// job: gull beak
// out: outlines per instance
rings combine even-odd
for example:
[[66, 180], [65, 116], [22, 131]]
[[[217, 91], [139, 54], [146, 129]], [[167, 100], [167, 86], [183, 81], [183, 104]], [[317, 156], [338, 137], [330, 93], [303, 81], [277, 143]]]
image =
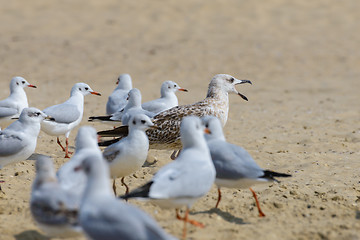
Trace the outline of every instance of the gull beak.
[[50, 116], [46, 116], [44, 119], [44, 120], [55, 121], [55, 118], [54, 118]]
[[183, 88], [180, 88], [178, 89], [179, 91], [188, 92], [188, 90]]
[[14, 117], [10, 119], [14, 120], [18, 120], [20, 118], [18, 117]]
[[119, 83], [119, 78], [116, 82], [116, 85], [120, 84]]
[[29, 84], [28, 87], [37, 88], [35, 85]]
[[[248, 83], [252, 85], [252, 82], [249, 80], [242, 80], [234, 79], [234, 85], [242, 84], [244, 83]], [[235, 90], [238, 95], [243, 99], [247, 101], [248, 101], [248, 98], [246, 96]]]
[[101, 96], [101, 94], [97, 92], [93, 91], [89, 93], [92, 93], [90, 94]]
[[151, 129], [159, 129], [161, 128], [155, 125], [148, 127]]
[[204, 133], [209, 134], [211, 134], [211, 131], [207, 128], [205, 128], [204, 131]]

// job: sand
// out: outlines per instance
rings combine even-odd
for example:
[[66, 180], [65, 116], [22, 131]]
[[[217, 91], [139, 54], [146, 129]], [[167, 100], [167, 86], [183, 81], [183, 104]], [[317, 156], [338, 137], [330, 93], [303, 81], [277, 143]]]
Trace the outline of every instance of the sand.
[[[335, 1], [289, 1], [281, 0], [259, 1], [118, 1], [114, 0], [92, 1], [1, 1], [0, 16], [0, 95], [3, 100], [8, 94], [8, 84], [13, 76], [22, 76], [39, 88], [26, 90], [30, 105], [41, 109], [66, 100], [73, 83], [87, 82], [94, 90], [102, 93], [103, 97], [87, 96], [85, 100], [85, 113], [81, 125], [86, 125], [88, 116], [104, 114], [107, 97], [112, 91], [119, 73], [130, 73], [135, 86], [142, 91], [144, 101], [158, 97], [160, 84], [166, 80], [173, 80], [183, 87], [189, 89], [189, 93], [178, 93], [180, 104], [192, 103], [205, 97], [209, 81], [216, 73], [228, 73], [240, 79], [250, 79], [254, 84], [237, 86], [238, 90], [249, 98], [248, 103], [235, 95], [230, 96], [230, 108], [229, 119], [224, 130], [228, 141], [243, 146], [263, 168], [292, 174], [294, 176], [277, 183], [254, 186], [266, 217], [259, 218], [251, 193], [248, 189], [224, 189], [219, 209], [214, 209], [217, 193], [215, 185], [208, 195], [197, 202], [192, 209], [191, 217], [206, 224], [204, 229], [189, 226], [188, 239], [360, 239], [360, 124], [360, 69], [360, 2], [355, 0]], [[29, 208], [29, 200], [31, 185], [34, 178], [34, 161], [31, 160], [7, 166], [0, 170], [1, 186], [5, 194], [0, 194], [0, 239], [47, 239], [32, 220]], [[175, 212], [133, 200], [129, 202], [140, 207], [154, 217], [165, 230], [177, 237], [181, 237], [183, 223], [175, 219]], [[162, 166], [169, 162], [170, 151], [150, 151], [148, 159], [158, 159], [156, 164], [142, 169], [128, 179], [131, 189], [143, 184]], [[54, 138], [40, 132], [36, 153], [53, 156], [57, 168], [66, 161]], [[98, 130], [108, 129], [106, 125], [91, 123]], [[74, 147], [75, 129], [70, 136], [70, 144]], [[118, 181], [120, 191], [124, 190]]]

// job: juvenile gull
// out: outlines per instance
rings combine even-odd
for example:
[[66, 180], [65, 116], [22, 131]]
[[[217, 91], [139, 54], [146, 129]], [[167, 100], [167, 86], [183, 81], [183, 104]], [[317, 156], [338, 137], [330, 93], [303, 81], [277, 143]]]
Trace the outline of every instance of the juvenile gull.
[[234, 188], [249, 188], [255, 199], [260, 217], [265, 216], [260, 207], [256, 194], [250, 186], [256, 184], [277, 181], [274, 177], [289, 177], [292, 175], [274, 172], [269, 170], [265, 170], [259, 167], [247, 151], [239, 146], [226, 142], [221, 123], [218, 118], [211, 116], [204, 116], [202, 119], [204, 125], [210, 130], [209, 134], [206, 134], [207, 143], [209, 147], [211, 156], [216, 170], [216, 178], [215, 182], [218, 187], [218, 199], [215, 208], [217, 208], [221, 199], [221, 187]]
[[32, 85], [25, 80], [24, 78], [20, 77], [13, 77], [10, 83], [10, 95], [5, 99], [0, 101], [0, 123], [3, 123], [11, 120], [11, 118], [18, 118], [23, 109], [28, 107], [28, 103], [26, 94], [24, 90], [25, 87], [29, 87], [36, 88], [36, 86]]
[[57, 180], [53, 164], [52, 159], [43, 155], [36, 160], [36, 177], [33, 183], [30, 204], [30, 209], [33, 217], [41, 230], [51, 237], [71, 237], [78, 236], [81, 232], [81, 228], [78, 223], [77, 217], [78, 213], [78, 204], [75, 197], [70, 193], [61, 188], [61, 187]]
[[49, 117], [38, 109], [34, 108], [24, 108], [20, 115], [19, 119], [0, 132], [0, 169], [7, 164], [19, 162], [25, 160], [33, 154], [35, 150], [37, 143], [37, 138], [39, 134], [40, 130], [40, 123], [45, 119], [49, 119]]
[[[63, 103], [45, 108], [43, 112], [53, 117], [56, 121], [43, 121], [41, 125], [41, 129], [46, 133], [52, 136], [57, 136], [57, 142], [65, 153], [65, 158], [69, 158], [68, 143], [68, 138], [72, 129], [76, 127], [81, 121], [83, 116], [84, 106], [84, 96], [89, 94], [93, 94], [101, 96], [101, 94], [94, 91], [90, 88], [90, 86], [84, 83], [77, 83], [71, 88], [70, 98]], [[65, 135], [66, 139], [66, 147], [64, 148], [61, 143], [59, 139], [59, 135]]]
[[75, 145], [75, 152], [71, 159], [62, 166], [57, 172], [57, 177], [62, 188], [67, 191], [72, 192], [73, 196], [77, 196], [76, 200], [79, 206], [86, 184], [86, 177], [83, 171], [74, 172], [74, 168], [80, 164], [84, 157], [91, 155], [92, 156], [97, 156], [100, 158], [102, 157], [102, 153], [99, 148], [97, 143], [98, 141], [96, 130], [92, 127], [88, 126], [84, 126], [79, 128], [76, 138]]
[[[177, 218], [184, 221], [183, 238], [186, 238], [186, 223], [189, 222], [197, 226], [203, 227], [203, 225], [195, 221], [188, 219], [189, 210], [195, 201], [202, 197], [210, 190], [216, 175], [214, 166], [211, 160], [210, 153], [204, 137], [204, 127], [198, 117], [189, 116], [182, 119], [181, 126], [181, 139], [183, 148], [177, 159], [161, 168], [154, 176], [150, 182], [122, 197], [123, 199], [136, 198], [143, 198], [148, 199], [162, 207], [169, 208], [176, 208], [176, 212]], [[185, 218], [180, 217], [178, 213], [178, 207], [186, 206]]]
[[79, 220], [82, 227], [89, 239], [98, 240], [113, 240], [117, 239], [136, 240], [140, 239], [145, 240], [157, 240], [174, 239], [166, 233], [152, 218], [142, 211], [133, 206], [115, 198], [113, 193], [109, 185], [109, 170], [107, 165], [102, 158], [95, 156], [91, 156], [84, 159], [81, 164], [75, 170], [83, 170], [87, 176], [87, 183], [84, 195], [82, 199], [79, 216]]
[[132, 80], [130, 75], [128, 74], [121, 74], [118, 78], [117, 83], [116, 81], [117, 86], [115, 89], [108, 98], [108, 100], [106, 106], [106, 115], [110, 115], [114, 113], [118, 110], [123, 109], [126, 105], [127, 103], [128, 93], [132, 88]]
[[[150, 149], [167, 149], [176, 150], [181, 148], [180, 135], [179, 129], [182, 118], [186, 116], [192, 115], [200, 117], [207, 115], [213, 115], [219, 118], [224, 126], [228, 118], [229, 104], [229, 100], [228, 93], [235, 93], [242, 97], [245, 101], [247, 98], [236, 90], [235, 85], [246, 83], [252, 83], [248, 80], [239, 80], [227, 74], [219, 74], [214, 76], [210, 82], [207, 95], [205, 99], [194, 104], [178, 106], [164, 111], [154, 116], [153, 121], [155, 125], [159, 129], [150, 129], [146, 132], [149, 138]], [[97, 133], [101, 136], [107, 137], [126, 136], [128, 131], [126, 126], [122, 126], [113, 130], [103, 131]], [[104, 143], [100, 143], [100, 145], [106, 145], [109, 143], [105, 142]]]
[[113, 189], [116, 195], [116, 189], [115, 180], [117, 177], [121, 177], [121, 182], [126, 188], [126, 194], [130, 190], [124, 181], [125, 176], [129, 175], [140, 169], [144, 163], [147, 157], [149, 147], [149, 143], [145, 130], [154, 126], [150, 119], [146, 115], [142, 114], [137, 114], [130, 119], [129, 124], [129, 132], [128, 136], [113, 144], [106, 148], [103, 153], [104, 158], [109, 162], [110, 170], [110, 174], [113, 179]]
[[178, 106], [178, 99], [175, 93], [178, 91], [182, 91], [186, 92], [189, 90], [180, 87], [178, 84], [172, 81], [166, 81], [162, 83], [161, 88], [161, 97], [157, 99], [147, 102], [143, 103], [142, 106], [143, 109], [156, 114], [165, 110], [169, 109], [173, 107]]

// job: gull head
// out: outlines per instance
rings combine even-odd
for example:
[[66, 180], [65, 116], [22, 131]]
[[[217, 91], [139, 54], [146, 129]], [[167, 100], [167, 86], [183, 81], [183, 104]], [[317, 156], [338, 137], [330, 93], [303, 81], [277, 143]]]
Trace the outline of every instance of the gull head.
[[201, 120], [203, 124], [209, 131], [205, 136], [206, 140], [219, 139], [226, 141], [223, 133], [222, 125], [220, 121], [217, 117], [208, 115], [203, 117], [202, 116]]
[[29, 87], [36, 88], [36, 86], [31, 84], [25, 79], [21, 77], [17, 76], [18, 77], [13, 77], [11, 81], [10, 86], [11, 91], [16, 90], [14, 89]]
[[74, 93], [79, 93], [85, 96], [89, 94], [91, 94], [101, 96], [101, 94], [97, 92], [93, 91], [89, 85], [85, 83], [77, 83], [72, 87], [71, 91], [71, 95], [76, 94]]
[[129, 100], [128, 104], [130, 104], [132, 106], [141, 106], [141, 98], [142, 98], [140, 90], [136, 88], [134, 88], [130, 90], [128, 94], [128, 102]]
[[128, 74], [121, 74], [118, 78], [116, 83], [118, 86], [117, 88], [121, 89], [128, 90], [132, 89], [132, 80], [130, 75]]
[[201, 121], [199, 117], [193, 116], [187, 116], [182, 119], [180, 126], [180, 132], [181, 140], [183, 147], [184, 148], [196, 146], [196, 145], [204, 143], [205, 143], [206, 146], [205, 140], [203, 135], [205, 130], [205, 128]]
[[180, 87], [178, 84], [172, 81], [166, 81], [162, 83], [161, 88], [161, 93], [162, 97], [165, 93], [169, 92], [173, 92], [180, 91], [188, 92], [188, 90]]
[[83, 126], [79, 128], [76, 138], [76, 150], [87, 148], [91, 148], [93, 149], [98, 147], [97, 143], [98, 141], [98, 137], [97, 132], [94, 127], [88, 126]]
[[157, 128], [153, 123], [149, 117], [144, 114], [137, 114], [130, 118], [128, 125], [129, 123], [130, 132], [131, 130], [132, 129], [139, 129], [144, 131], [150, 128]]
[[19, 121], [24, 122], [28, 122], [39, 123], [45, 119], [50, 120], [54, 120], [54, 119], [44, 113], [40, 110], [36, 108], [31, 107], [29, 108], [24, 108], [21, 113], [19, 117]]
[[237, 91], [237, 90], [235, 87], [235, 85], [246, 83], [252, 84], [250, 80], [241, 80], [237, 79], [230, 75], [226, 74], [217, 74], [219, 75], [215, 75], [212, 79], [209, 86], [209, 92], [211, 88], [217, 88], [229, 93], [233, 93], [237, 94], [245, 100], [247, 101], [248, 99], [244, 95]]

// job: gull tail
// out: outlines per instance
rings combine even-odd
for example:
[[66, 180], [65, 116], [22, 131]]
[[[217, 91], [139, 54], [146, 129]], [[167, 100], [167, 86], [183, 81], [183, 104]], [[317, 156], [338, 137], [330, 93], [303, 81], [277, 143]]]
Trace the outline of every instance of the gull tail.
[[275, 172], [270, 170], [264, 170], [264, 175], [259, 178], [263, 178], [274, 181], [279, 182], [279, 181], [274, 178], [277, 177], [290, 177], [293, 175], [288, 174]]
[[151, 181], [141, 187], [136, 189], [129, 193], [118, 197], [119, 198], [126, 200], [128, 200], [130, 198], [148, 198], [149, 196], [149, 194], [150, 188], [153, 183], [153, 181]]
[[101, 131], [97, 133], [100, 137], [119, 137], [119, 136], [123, 137], [128, 135], [129, 129], [128, 131], [128, 126], [121, 126], [111, 130]]
[[113, 121], [109, 118], [113, 117], [110, 115], [108, 116], [93, 116], [89, 117], [88, 121], [90, 122], [97, 121]]

